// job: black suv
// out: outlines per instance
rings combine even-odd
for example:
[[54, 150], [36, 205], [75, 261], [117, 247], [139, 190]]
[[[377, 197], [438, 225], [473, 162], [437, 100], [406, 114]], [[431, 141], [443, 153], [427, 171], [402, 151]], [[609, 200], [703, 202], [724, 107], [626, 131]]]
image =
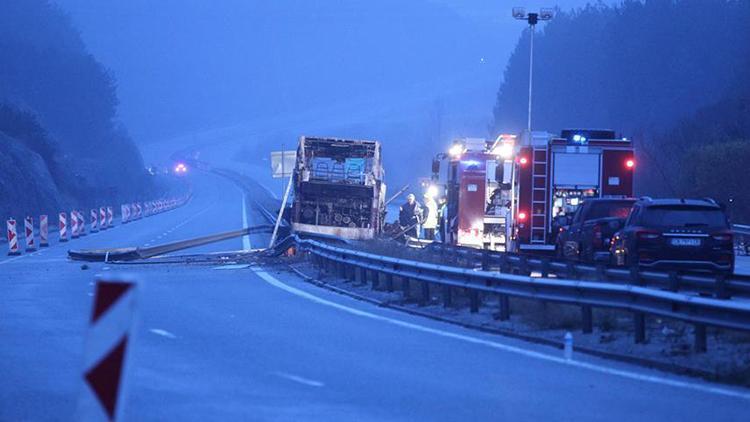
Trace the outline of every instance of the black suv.
[[722, 207], [710, 199], [655, 199], [646, 198], [638, 201], [634, 206], [622, 230], [618, 232], [612, 240], [610, 250], [612, 259], [617, 266], [634, 266], [670, 270], [695, 270], [710, 271], [731, 274], [734, 269], [734, 257], [733, 238], [728, 219]]
[[636, 200], [629, 198], [590, 198], [583, 202], [569, 220], [557, 222], [559, 226], [555, 244], [557, 256], [587, 262], [594, 261], [596, 252], [604, 252], [606, 258], [606, 253], [609, 249], [611, 239], [616, 232], [622, 228]]

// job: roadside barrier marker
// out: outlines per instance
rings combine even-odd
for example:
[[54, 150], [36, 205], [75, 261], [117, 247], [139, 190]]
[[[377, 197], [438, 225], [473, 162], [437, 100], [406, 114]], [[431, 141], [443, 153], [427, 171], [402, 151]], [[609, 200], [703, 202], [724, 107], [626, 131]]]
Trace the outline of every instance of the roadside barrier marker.
[[24, 221], [25, 232], [26, 250], [27, 252], [36, 250], [34, 235], [33, 217], [27, 216]]
[[79, 398], [77, 420], [118, 420], [122, 415], [127, 376], [128, 351], [132, 348], [137, 298], [137, 285], [133, 280], [119, 279], [106, 279], [98, 278], [96, 282], [93, 306], [86, 343], [84, 358], [83, 382]]
[[98, 232], [97, 219], [98, 221], [98, 211], [95, 209], [91, 209], [90, 214], [90, 229], [91, 233]]
[[7, 237], [9, 246], [9, 250], [8, 255], [20, 255], [19, 244], [18, 246], [17, 226], [16, 222], [13, 218], [7, 219]]
[[59, 241], [62, 242], [66, 242], [68, 241], [67, 230], [67, 217], [65, 212], [60, 212], [59, 215]]
[[129, 222], [130, 207], [126, 204], [127, 205], [121, 205], [121, 224], [125, 224]]
[[86, 221], [83, 213], [79, 211], [76, 211], [78, 216], [79, 224], [79, 236], [85, 236], [87, 235], [86, 226]]
[[106, 208], [104, 207], [100, 207], [99, 210], [99, 224], [100, 230], [105, 230], [108, 228], [107, 225], [107, 219]]
[[71, 238], [75, 239], [79, 237], [79, 221], [77, 213], [74, 209], [70, 212], [71, 224]]
[[48, 215], [40, 215], [39, 226], [39, 233], [40, 237], [39, 246], [42, 247], [49, 247], [48, 236]]
[[113, 226], [113, 222], [114, 216], [113, 209], [111, 206], [107, 206], [106, 208], [107, 218], [107, 225], [108, 227], [112, 227]]

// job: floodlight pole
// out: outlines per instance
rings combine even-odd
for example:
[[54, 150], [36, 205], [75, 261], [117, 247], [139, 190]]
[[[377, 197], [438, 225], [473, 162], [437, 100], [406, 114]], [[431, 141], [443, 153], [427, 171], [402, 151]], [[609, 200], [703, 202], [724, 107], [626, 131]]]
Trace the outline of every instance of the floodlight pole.
[[530, 28], [529, 78], [528, 97], [527, 131], [530, 135], [532, 127], [532, 104], [533, 82], [533, 55], [534, 41], [535, 27], [539, 20], [550, 20], [552, 17], [552, 13], [550, 9], [542, 9], [540, 13], [526, 13], [523, 8], [517, 8], [521, 10], [514, 9], [513, 14], [514, 18], [526, 21]]
[[535, 24], [530, 24], [530, 43], [529, 76], [528, 99], [528, 105], [527, 130], [530, 136], [532, 124], [532, 99], [533, 77], [533, 50], [534, 42]]

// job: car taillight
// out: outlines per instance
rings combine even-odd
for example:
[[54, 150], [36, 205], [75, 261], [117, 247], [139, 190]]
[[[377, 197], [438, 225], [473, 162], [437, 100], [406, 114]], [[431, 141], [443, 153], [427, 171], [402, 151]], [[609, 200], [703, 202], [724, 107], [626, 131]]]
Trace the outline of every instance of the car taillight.
[[732, 234], [730, 233], [723, 232], [719, 233], [716, 233], [712, 234], [712, 238], [717, 241], [722, 242], [731, 242], [732, 240]]
[[518, 220], [521, 221], [525, 221], [527, 219], [527, 215], [524, 211], [518, 213]]
[[639, 240], [656, 240], [660, 238], [661, 234], [657, 232], [649, 231], [640, 231], [636, 233]]

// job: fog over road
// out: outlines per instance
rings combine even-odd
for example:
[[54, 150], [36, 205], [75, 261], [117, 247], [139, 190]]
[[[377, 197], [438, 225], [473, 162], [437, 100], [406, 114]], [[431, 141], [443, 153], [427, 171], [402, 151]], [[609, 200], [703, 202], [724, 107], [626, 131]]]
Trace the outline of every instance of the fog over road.
[[[564, 363], [560, 350], [481, 333], [377, 307], [312, 286], [278, 266], [219, 270], [213, 265], [116, 265], [97, 263], [82, 271], [81, 263], [67, 261], [66, 249], [155, 244], [241, 227], [243, 194], [235, 185], [217, 176], [196, 171], [189, 175], [195, 192], [192, 201], [184, 207], [80, 239], [67, 245], [54, 244], [47, 250], [15, 258], [0, 258], [0, 404], [0, 420], [71, 420], [77, 400], [86, 325], [90, 313], [94, 275], [117, 270], [137, 274], [143, 283], [139, 298], [139, 322], [130, 360], [125, 420], [655, 420], [747, 420], [750, 392], [578, 355], [574, 364]], [[198, 253], [243, 248], [240, 238], [195, 249]], [[249, 225], [265, 223], [250, 209], [247, 217]], [[267, 236], [252, 236], [251, 246], [265, 246]], [[268, 193], [260, 191], [245, 194], [249, 200]]]

